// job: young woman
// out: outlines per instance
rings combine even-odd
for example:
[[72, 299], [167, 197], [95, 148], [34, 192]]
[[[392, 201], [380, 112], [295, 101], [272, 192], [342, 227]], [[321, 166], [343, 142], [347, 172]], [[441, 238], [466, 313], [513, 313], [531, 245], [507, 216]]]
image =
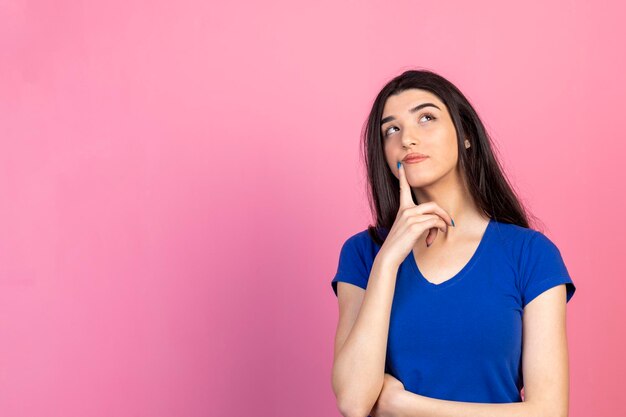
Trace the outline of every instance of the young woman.
[[339, 311], [331, 382], [341, 414], [348, 417], [418, 416], [431, 417], [564, 417], [568, 415], [569, 377], [566, 326], [566, 305], [576, 290], [557, 246], [541, 232], [530, 228], [526, 214], [495, 157], [488, 134], [472, 105], [452, 83], [431, 71], [407, 71], [390, 81], [376, 97], [363, 135], [371, 205], [377, 224], [349, 237], [342, 246], [332, 287], [338, 297]]

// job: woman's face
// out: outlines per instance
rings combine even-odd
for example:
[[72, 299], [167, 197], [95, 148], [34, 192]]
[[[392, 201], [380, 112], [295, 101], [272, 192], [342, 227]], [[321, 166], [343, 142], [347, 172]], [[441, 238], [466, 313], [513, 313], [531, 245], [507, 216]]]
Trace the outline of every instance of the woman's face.
[[384, 105], [381, 127], [381, 132], [386, 160], [394, 175], [398, 177], [397, 161], [401, 161], [408, 153], [421, 153], [428, 157], [419, 163], [403, 163], [409, 184], [414, 188], [427, 186], [448, 175], [457, 175], [456, 169], [458, 157], [457, 138], [455, 128], [445, 105], [437, 96], [427, 91], [418, 89], [410, 89], [389, 97]]

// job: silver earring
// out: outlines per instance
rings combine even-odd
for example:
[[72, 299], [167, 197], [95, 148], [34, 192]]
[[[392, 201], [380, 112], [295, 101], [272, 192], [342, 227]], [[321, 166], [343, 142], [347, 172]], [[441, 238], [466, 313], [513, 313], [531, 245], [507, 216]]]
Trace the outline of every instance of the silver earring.
[[464, 143], [465, 145], [465, 147], [466, 149], [470, 147], [471, 146], [469, 140], [465, 139]]

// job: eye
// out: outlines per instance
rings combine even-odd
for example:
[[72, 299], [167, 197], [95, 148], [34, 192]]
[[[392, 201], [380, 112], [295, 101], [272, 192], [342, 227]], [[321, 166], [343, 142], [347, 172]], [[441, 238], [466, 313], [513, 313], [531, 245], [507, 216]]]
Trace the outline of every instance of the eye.
[[[437, 119], [430, 113], [423, 113], [420, 118], [419, 120], [423, 119], [423, 118], [427, 117], [431, 118], [428, 121]], [[386, 137], [390, 135], [389, 130], [393, 128], [397, 128], [395, 126], [391, 126], [384, 132], [384, 136]]]

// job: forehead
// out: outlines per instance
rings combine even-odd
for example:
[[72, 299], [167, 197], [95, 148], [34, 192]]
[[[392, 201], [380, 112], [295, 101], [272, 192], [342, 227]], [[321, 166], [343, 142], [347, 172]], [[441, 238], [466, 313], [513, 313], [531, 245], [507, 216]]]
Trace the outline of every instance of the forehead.
[[[419, 89], [407, 89], [396, 95], [392, 95], [388, 97], [384, 105], [382, 117], [384, 118], [391, 115], [398, 116], [409, 112], [407, 111], [416, 105], [423, 103], [432, 103], [440, 107], [443, 112], [447, 111], [445, 104], [434, 94], [428, 91]], [[435, 108], [429, 107], [430, 110], [436, 110]]]

